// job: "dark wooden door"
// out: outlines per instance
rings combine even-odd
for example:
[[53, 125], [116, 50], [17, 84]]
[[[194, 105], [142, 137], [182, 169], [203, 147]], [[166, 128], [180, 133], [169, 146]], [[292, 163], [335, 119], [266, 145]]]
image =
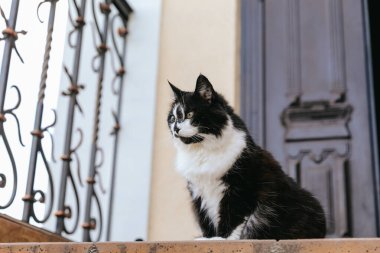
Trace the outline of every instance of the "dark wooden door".
[[348, 236], [369, 237], [378, 235], [378, 178], [376, 144], [373, 137], [373, 113], [371, 109], [372, 93], [372, 85], [368, 69], [367, 35], [365, 1], [356, 0], [242, 0], [242, 97], [241, 112], [256, 140], [271, 152], [283, 166], [284, 170], [301, 185], [312, 192], [321, 201], [326, 213], [328, 237], [341, 237]]

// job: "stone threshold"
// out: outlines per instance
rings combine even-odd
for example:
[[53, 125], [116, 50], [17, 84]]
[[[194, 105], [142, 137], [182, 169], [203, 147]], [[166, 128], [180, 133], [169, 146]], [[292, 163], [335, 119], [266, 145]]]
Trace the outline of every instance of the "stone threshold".
[[71, 242], [59, 243], [0, 243], [0, 253], [22, 252], [35, 253], [39, 252], [47, 253], [54, 252], [77, 253], [100, 253], [104, 252], [111, 253], [191, 253], [195, 252], [208, 253], [363, 253], [380, 253], [380, 238], [354, 238], [352, 239], [326, 239], [304, 240], [284, 240], [280, 241], [268, 240], [221, 241], [190, 241], [156, 242], [110, 242], [88, 243], [75, 243]]

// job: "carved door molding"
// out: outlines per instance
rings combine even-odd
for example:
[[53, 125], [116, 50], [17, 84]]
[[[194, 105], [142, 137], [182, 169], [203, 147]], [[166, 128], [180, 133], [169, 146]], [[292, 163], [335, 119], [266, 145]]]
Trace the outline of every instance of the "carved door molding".
[[344, 237], [350, 235], [349, 205], [350, 189], [347, 184], [350, 176], [351, 135], [349, 127], [349, 122], [351, 117], [352, 109], [350, 105], [344, 103], [330, 104], [327, 102], [313, 102], [311, 103], [302, 103], [298, 105], [293, 105], [285, 109], [282, 115], [282, 122], [285, 129], [285, 148], [287, 164], [285, 164], [289, 175], [295, 179], [301, 186], [311, 191], [320, 201], [325, 210], [327, 223], [327, 237]]

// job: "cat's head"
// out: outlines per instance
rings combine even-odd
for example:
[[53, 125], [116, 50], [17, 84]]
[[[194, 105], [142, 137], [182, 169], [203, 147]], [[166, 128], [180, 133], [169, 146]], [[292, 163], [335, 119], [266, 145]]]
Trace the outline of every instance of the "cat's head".
[[204, 75], [200, 74], [196, 82], [196, 86], [194, 92], [183, 91], [178, 88], [169, 82], [169, 83], [174, 94], [174, 101], [169, 112], [167, 120], [169, 128], [173, 136], [186, 144], [198, 143], [204, 141], [208, 134], [219, 137], [228, 120], [227, 111], [226, 112], [228, 105], [224, 98], [215, 91], [212, 85]]

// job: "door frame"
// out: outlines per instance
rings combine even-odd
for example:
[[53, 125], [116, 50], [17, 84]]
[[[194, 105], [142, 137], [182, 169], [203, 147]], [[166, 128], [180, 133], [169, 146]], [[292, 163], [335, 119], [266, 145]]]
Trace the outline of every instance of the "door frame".
[[[256, 142], [263, 147], [266, 148], [266, 124], [265, 105], [266, 83], [265, 72], [266, 74], [265, 54], [265, 0], [241, 0], [241, 50], [240, 73], [241, 77], [240, 98], [240, 105], [241, 115]], [[375, 25], [374, 0], [363, 0], [363, 11], [366, 52], [366, 76], [367, 80], [366, 87], [369, 99], [368, 106], [370, 117], [371, 156], [373, 167], [373, 181], [375, 190], [374, 195], [376, 214], [376, 228], [377, 236], [380, 237], [380, 177], [379, 150], [380, 136], [376, 133], [380, 133], [380, 111], [376, 111], [376, 108], [380, 108], [380, 88], [374, 84], [379, 81], [379, 74], [374, 70], [376, 65], [379, 69], [379, 58], [374, 56], [374, 52], [379, 53], [379, 43], [378, 34], [374, 34], [374, 29], [369, 29]], [[377, 45], [375, 49], [373, 45]]]
[[365, 28], [366, 61], [367, 79], [367, 90], [369, 99], [368, 104], [370, 115], [371, 146], [372, 150], [372, 158], [374, 166], [373, 168], [375, 192], [376, 214], [377, 236], [380, 236], [380, 175], [379, 152], [379, 148], [380, 138], [378, 134], [380, 131], [380, 111], [376, 110], [376, 108], [380, 108], [380, 88], [376, 84], [379, 80], [379, 73], [374, 70], [379, 68], [379, 58], [374, 55], [379, 52], [379, 41], [378, 34], [375, 34], [375, 29], [374, 29], [377, 16], [375, 13], [375, 4], [373, 0], [363, 0], [363, 13]]

